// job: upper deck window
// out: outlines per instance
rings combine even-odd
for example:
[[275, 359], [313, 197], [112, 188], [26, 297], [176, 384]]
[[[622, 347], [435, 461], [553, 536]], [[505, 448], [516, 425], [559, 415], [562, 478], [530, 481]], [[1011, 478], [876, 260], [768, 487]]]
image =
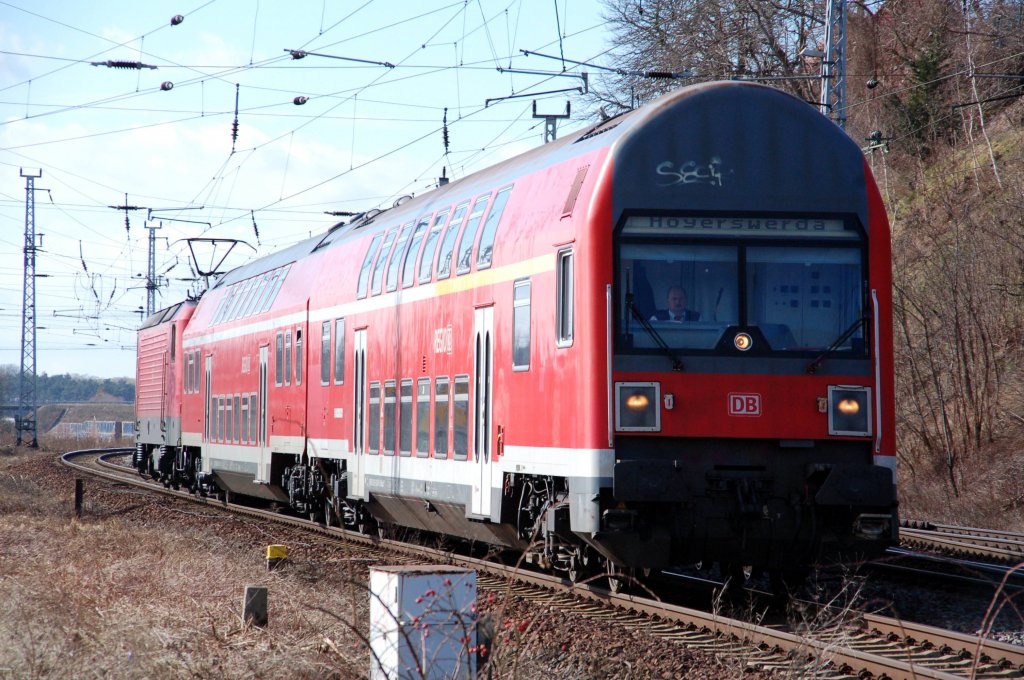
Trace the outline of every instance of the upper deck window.
[[820, 353], [851, 331], [833, 351], [864, 357], [867, 330], [864, 326], [866, 269], [860, 232], [841, 219], [671, 218], [645, 216], [628, 220], [619, 242], [617, 280], [619, 348], [654, 350], [663, 344], [674, 350], [719, 351], [733, 352], [725, 333], [740, 327], [755, 337], [753, 357], [767, 353]]
[[476, 199], [462, 235], [459, 242], [457, 265], [457, 274], [463, 274], [470, 271], [472, 262], [472, 253], [475, 243], [477, 230], [490, 199], [490, 194], [485, 194]]
[[490, 267], [493, 256], [493, 247], [500, 220], [512, 189], [511, 185], [502, 189], [498, 192], [482, 229], [477, 260], [477, 270]]
[[416, 272], [415, 267], [416, 260], [424, 234], [430, 222], [429, 216], [424, 216], [417, 224], [404, 260], [402, 271], [402, 288], [411, 287], [415, 281]]
[[389, 259], [386, 290], [389, 292], [396, 290], [398, 281], [400, 264], [402, 263], [405, 251], [408, 245], [409, 236], [412, 229], [412, 221], [403, 226], [400, 232], [395, 246]]
[[468, 201], [457, 207], [447, 228], [438, 253], [436, 279], [440, 280], [448, 278], [451, 273], [451, 268], [456, 238], [461, 228], [469, 204]]
[[362, 298], [366, 297], [369, 278], [370, 270], [377, 252], [378, 247], [384, 235], [378, 232], [373, 238], [367, 252], [359, 272], [357, 288], [357, 297]]
[[394, 239], [398, 231], [397, 229], [387, 233], [379, 255], [373, 268], [371, 293], [375, 295], [380, 293], [383, 280], [385, 265], [388, 259]]
[[448, 216], [449, 212], [447, 209], [438, 213], [434, 220], [426, 239], [420, 260], [418, 281], [421, 283], [428, 283], [431, 279], [431, 275], [433, 268], [435, 251], [440, 238], [441, 231], [444, 226]]

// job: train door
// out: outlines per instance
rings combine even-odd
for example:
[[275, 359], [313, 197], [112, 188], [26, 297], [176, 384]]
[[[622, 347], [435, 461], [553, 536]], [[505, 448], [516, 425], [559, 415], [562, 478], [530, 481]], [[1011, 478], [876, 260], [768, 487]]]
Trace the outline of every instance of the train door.
[[491, 516], [491, 443], [493, 356], [493, 306], [475, 309], [475, 330], [474, 363], [475, 399], [473, 440], [474, 462], [477, 467], [473, 475], [471, 506], [470, 514]]
[[366, 358], [367, 332], [365, 328], [354, 332], [353, 353], [354, 372], [353, 389], [353, 463], [349, 478], [349, 496], [363, 496], [363, 465], [365, 450], [366, 418], [365, 414], [366, 406]]
[[268, 371], [269, 345], [261, 345], [259, 355], [258, 415], [258, 433], [257, 437], [258, 463], [254, 481], [261, 483], [269, 483], [269, 462], [270, 458], [267, 426], [268, 412], [267, 402], [268, 392]]
[[[213, 417], [211, 397], [212, 357], [213, 356], [209, 355], [205, 357], [205, 380], [204, 403], [204, 440], [209, 442], [214, 440], [211, 428], [211, 418]], [[209, 456], [206, 456], [207, 460], [209, 460]]]

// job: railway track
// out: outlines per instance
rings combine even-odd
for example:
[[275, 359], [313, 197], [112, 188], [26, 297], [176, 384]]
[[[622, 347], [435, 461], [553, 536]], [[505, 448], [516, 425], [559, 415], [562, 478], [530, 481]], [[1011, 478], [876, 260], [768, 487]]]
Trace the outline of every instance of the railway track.
[[763, 626], [701, 610], [687, 608], [636, 595], [613, 593], [595, 583], [572, 583], [559, 577], [526, 571], [510, 566], [425, 547], [372, 537], [265, 510], [201, 498], [141, 479], [132, 469], [109, 462], [109, 457], [130, 453], [131, 449], [72, 451], [61, 458], [62, 463], [84, 473], [117, 483], [139, 486], [162, 494], [312, 531], [367, 552], [386, 551], [389, 562], [433, 561], [476, 569], [479, 589], [509, 593], [551, 607], [557, 607], [583, 617], [615, 622], [627, 628], [641, 628], [651, 634], [694, 648], [708, 651], [747, 668], [780, 671], [790, 675], [837, 678], [1024, 678], [1024, 648], [945, 630], [852, 611], [834, 615], [830, 623], [816, 627]]
[[901, 523], [899, 534], [901, 545], [906, 548], [925, 549], [966, 557], [974, 557], [1016, 563], [1024, 562], [1024, 534], [918, 521], [906, 520]]

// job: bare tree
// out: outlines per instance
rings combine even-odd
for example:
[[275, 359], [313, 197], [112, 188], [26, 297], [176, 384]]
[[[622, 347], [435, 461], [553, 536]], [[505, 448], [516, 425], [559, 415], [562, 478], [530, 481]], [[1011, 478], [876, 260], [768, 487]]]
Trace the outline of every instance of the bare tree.
[[766, 80], [809, 101], [818, 100], [819, 83], [815, 81], [821, 64], [797, 55], [805, 46], [820, 46], [824, 30], [824, 1], [817, 0], [606, 0], [606, 16], [613, 33], [612, 58], [617, 74], [594, 87], [594, 101], [617, 110], [628, 109], [677, 87], [682, 82], [736, 78]]

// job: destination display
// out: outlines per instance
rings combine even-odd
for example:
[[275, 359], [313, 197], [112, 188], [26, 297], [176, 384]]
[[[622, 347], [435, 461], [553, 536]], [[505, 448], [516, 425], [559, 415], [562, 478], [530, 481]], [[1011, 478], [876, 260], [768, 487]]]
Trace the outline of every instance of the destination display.
[[845, 221], [838, 219], [800, 218], [720, 217], [694, 216], [648, 216], [629, 216], [623, 230], [623, 235], [640, 236], [710, 236], [716, 237], [819, 238], [850, 240], [858, 239], [857, 232], [846, 228]]

